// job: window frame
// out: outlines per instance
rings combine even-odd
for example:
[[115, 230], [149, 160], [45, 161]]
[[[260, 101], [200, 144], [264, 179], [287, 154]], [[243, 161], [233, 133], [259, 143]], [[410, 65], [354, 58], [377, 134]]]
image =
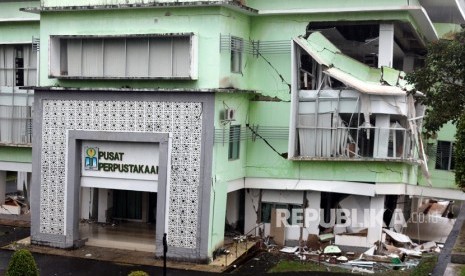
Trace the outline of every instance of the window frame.
[[[161, 34], [157, 34], [135, 34], [113, 35], [51, 35], [49, 41], [49, 51], [48, 74], [50, 78], [65, 79], [128, 79], [151, 80], [155, 79], [180, 80], [198, 80], [198, 37], [193, 33], [171, 33]], [[189, 49], [188, 53], [189, 57], [189, 67], [186, 75], [179, 76], [172, 72], [169, 76], [161, 75], [151, 75], [149, 67], [146, 76], [128, 75], [126, 71], [125, 76], [107, 76], [104, 70], [98, 76], [83, 75], [81, 71], [78, 75], [67, 75], [69, 70], [63, 70], [62, 66], [68, 62], [61, 60], [64, 58], [62, 54], [64, 50], [62, 44], [67, 44], [63, 41], [74, 39], [81, 40], [81, 61], [82, 59], [82, 41], [99, 40], [125, 40], [124, 46], [125, 56], [123, 57], [125, 70], [127, 70], [127, 62], [128, 56], [127, 47], [128, 41], [140, 39], [147, 39], [150, 46], [150, 39], [159, 39], [172, 39], [187, 38], [189, 41]], [[176, 57], [171, 55], [171, 66], [176, 66]], [[147, 45], [147, 58], [150, 58], [151, 47]], [[101, 54], [103, 60], [105, 53], [103, 45]], [[172, 43], [172, 53], [176, 44]], [[150, 66], [150, 61], [147, 65]], [[82, 70], [82, 63], [80, 68]]]
[[[454, 148], [454, 142], [452, 141], [437, 140], [436, 146], [435, 167], [436, 170], [451, 171], [455, 170], [455, 164], [454, 157], [455, 159]], [[443, 163], [444, 159], [447, 159], [447, 168], [443, 168]], [[443, 153], [444, 148], [445, 146], [448, 151], [448, 153]], [[444, 144], [441, 147], [440, 144]]]
[[[5, 58], [13, 58], [8, 62], [12, 62], [10, 66], [6, 65], [8, 61], [4, 60], [0, 65], [0, 73], [5, 76], [4, 82], [0, 82], [0, 87], [14, 87], [35, 86], [37, 82], [37, 57], [38, 59], [37, 51], [33, 50], [32, 43], [2, 43], [0, 46], [0, 53], [3, 53]], [[8, 47], [10, 52], [11, 50], [12, 56], [5, 55]], [[7, 84], [11, 82], [11, 86]], [[11, 75], [11, 78], [8, 76]]]
[[242, 61], [243, 57], [244, 41], [241, 37], [231, 36], [230, 46], [231, 50], [230, 70], [232, 74], [233, 73], [242, 74]]
[[240, 155], [241, 131], [241, 127], [240, 123], [235, 125], [230, 125], [229, 133], [228, 154], [228, 161], [232, 161], [240, 159]]

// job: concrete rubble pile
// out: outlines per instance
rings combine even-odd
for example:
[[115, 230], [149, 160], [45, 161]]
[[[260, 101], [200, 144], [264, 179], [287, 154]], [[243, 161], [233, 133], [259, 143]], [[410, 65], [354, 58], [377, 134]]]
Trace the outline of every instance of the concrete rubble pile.
[[416, 267], [425, 253], [439, 253], [441, 249], [442, 245], [432, 241], [419, 244], [414, 243], [408, 236], [388, 229], [383, 229], [383, 240], [377, 242], [370, 248], [360, 254], [353, 251], [345, 250], [343, 246], [334, 245], [335, 235], [331, 233], [327, 233], [320, 235], [309, 235], [306, 242], [303, 246], [285, 247], [278, 248], [280, 253], [290, 254], [294, 254], [297, 260], [313, 262], [328, 266], [337, 266], [351, 271], [355, 273], [363, 273], [370, 274], [390, 270], [404, 270]]

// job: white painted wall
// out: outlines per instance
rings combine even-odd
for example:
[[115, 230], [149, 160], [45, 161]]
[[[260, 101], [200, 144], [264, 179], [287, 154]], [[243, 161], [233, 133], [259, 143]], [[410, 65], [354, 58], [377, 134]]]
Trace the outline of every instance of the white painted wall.
[[262, 193], [262, 202], [278, 203], [295, 204], [303, 204], [303, 192], [301, 191], [291, 191], [269, 190], [263, 190]]

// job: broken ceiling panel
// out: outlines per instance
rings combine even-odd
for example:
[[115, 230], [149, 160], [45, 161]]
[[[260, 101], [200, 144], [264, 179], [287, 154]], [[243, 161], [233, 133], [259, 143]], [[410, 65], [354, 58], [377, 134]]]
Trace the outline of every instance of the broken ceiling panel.
[[406, 75], [402, 72], [388, 67], [378, 68], [370, 67], [344, 54], [333, 44], [319, 32], [312, 32], [307, 39], [299, 36], [293, 40], [317, 62], [326, 67], [322, 70], [326, 74], [350, 87], [351, 87], [363, 93], [385, 95], [406, 95], [406, 91], [410, 88], [402, 78]]

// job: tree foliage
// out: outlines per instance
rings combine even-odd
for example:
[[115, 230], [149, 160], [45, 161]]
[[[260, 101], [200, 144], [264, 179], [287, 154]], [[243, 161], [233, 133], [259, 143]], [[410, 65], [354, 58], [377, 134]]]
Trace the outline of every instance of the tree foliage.
[[412, 73], [407, 75], [407, 81], [415, 85], [415, 91], [420, 91], [425, 94], [425, 97], [419, 99], [428, 107], [426, 114], [424, 127], [427, 134], [432, 134], [436, 132], [446, 123], [451, 121], [457, 124], [456, 145], [455, 143], [456, 153], [456, 184], [463, 189], [465, 188], [465, 161], [460, 159], [465, 159], [465, 92], [465, 31], [462, 31], [452, 36], [451, 39], [444, 39], [431, 43], [427, 49], [427, 54], [424, 67], [417, 70]]
[[415, 90], [421, 91], [427, 96], [423, 99], [423, 103], [431, 108], [427, 109], [425, 127], [429, 133], [438, 131], [442, 125], [450, 121], [456, 122], [461, 116], [465, 103], [465, 31], [455, 34], [452, 40], [441, 40], [431, 43], [427, 49], [428, 52], [425, 61], [425, 65], [407, 76], [408, 81], [415, 84]]

